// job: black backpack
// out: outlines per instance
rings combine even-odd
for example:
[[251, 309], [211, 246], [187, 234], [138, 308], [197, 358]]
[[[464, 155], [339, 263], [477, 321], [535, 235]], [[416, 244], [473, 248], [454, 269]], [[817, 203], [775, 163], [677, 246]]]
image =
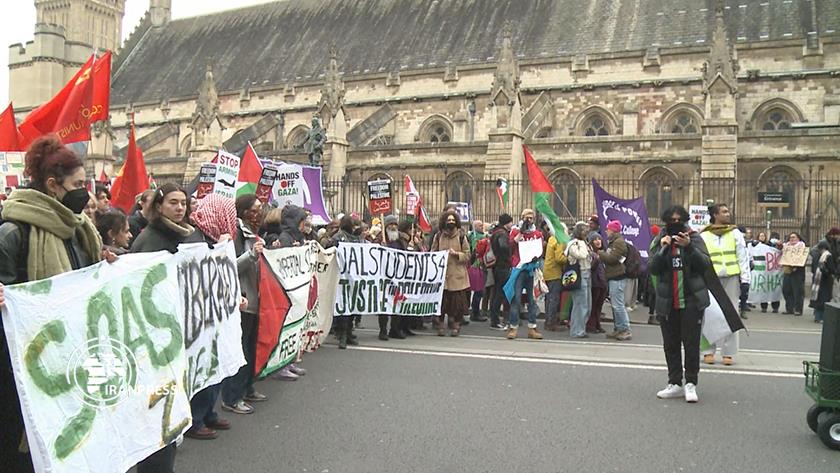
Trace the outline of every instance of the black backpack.
[[631, 243], [626, 243], [627, 249], [627, 255], [624, 262], [625, 272], [625, 276], [632, 279], [640, 277], [641, 273], [641, 256], [638, 250]]

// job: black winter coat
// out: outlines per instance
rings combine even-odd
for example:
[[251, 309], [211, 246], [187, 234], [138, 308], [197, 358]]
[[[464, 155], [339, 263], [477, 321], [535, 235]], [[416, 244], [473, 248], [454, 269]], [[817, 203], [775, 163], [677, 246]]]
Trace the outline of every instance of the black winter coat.
[[[703, 240], [697, 232], [691, 232], [690, 237], [691, 243], [683, 250], [684, 284], [686, 292], [686, 302], [694, 305], [701, 312], [710, 305], [709, 291], [703, 275], [711, 268], [712, 264], [708, 251]], [[656, 289], [656, 296], [655, 311], [657, 316], [666, 318], [670, 315], [673, 305], [672, 275], [673, 259], [670, 246], [660, 247], [661, 236], [656, 237], [652, 246], [659, 249], [653, 253], [649, 265], [649, 272], [658, 277]]]

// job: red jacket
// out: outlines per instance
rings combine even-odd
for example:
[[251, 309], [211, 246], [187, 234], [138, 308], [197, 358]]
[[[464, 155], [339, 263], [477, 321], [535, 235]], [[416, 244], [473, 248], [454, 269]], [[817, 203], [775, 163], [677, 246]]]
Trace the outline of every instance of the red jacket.
[[[512, 253], [512, 260], [511, 262], [513, 268], [519, 265], [520, 258], [518, 242], [514, 239], [520, 234], [520, 229], [514, 228], [511, 232], [509, 237]], [[528, 232], [522, 233], [524, 240], [529, 240], [542, 239], [543, 237], [542, 233], [538, 230], [535, 229]]]

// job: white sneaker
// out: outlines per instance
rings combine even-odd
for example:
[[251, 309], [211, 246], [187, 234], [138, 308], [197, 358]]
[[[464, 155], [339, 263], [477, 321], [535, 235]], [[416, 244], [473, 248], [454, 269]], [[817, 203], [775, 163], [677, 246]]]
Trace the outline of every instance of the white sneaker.
[[682, 386], [673, 384], [668, 384], [665, 389], [662, 390], [657, 393], [657, 397], [661, 399], [672, 399], [682, 397], [684, 394], [684, 390]]
[[699, 399], [696, 390], [696, 386], [691, 383], [687, 383], [684, 390], [685, 392], [685, 396], [686, 402], [691, 403], [696, 403]]

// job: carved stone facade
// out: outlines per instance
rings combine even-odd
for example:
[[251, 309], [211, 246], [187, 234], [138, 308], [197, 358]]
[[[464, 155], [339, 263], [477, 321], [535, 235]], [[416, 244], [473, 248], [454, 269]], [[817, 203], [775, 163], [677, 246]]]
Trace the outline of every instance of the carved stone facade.
[[[305, 164], [308, 159], [301, 145], [315, 113], [323, 118], [328, 137], [323, 156], [329, 179], [358, 181], [385, 174], [399, 181], [403, 175], [446, 182], [524, 177], [520, 144], [526, 143], [565, 199], [583, 201], [591, 177], [633, 181], [636, 194], [651, 191], [650, 213], [654, 215], [665, 202], [696, 204], [707, 198], [732, 202], [733, 192], [709, 197], [709, 190], [678, 183], [753, 180], [751, 195], [785, 178], [794, 183], [840, 173], [840, 31], [836, 4], [823, 0], [795, 0], [785, 2], [706, 0], [686, 9], [687, 2], [636, 2], [637, 14], [620, 17], [609, 8], [602, 13], [615, 23], [615, 35], [594, 30], [584, 41], [564, 34], [582, 20], [574, 8], [578, 1], [496, 0], [491, 22], [478, 27], [460, 24], [474, 18], [443, 1], [436, 7], [453, 9], [435, 14], [463, 14], [451, 27], [415, 17], [401, 24], [406, 38], [383, 35], [402, 17], [393, 12], [376, 18], [376, 9], [356, 12], [338, 0], [319, 2], [290, 0], [191, 19], [168, 21], [148, 29], [142, 41], [130, 41], [115, 62], [112, 116], [121, 117], [133, 109], [147, 164], [158, 180], [189, 180], [196, 171], [192, 120], [199, 107], [205, 63], [211, 62], [218, 95], [219, 142], [231, 152], [247, 136], [262, 155]], [[239, 65], [244, 53], [227, 42], [215, 49], [216, 61], [194, 56], [207, 37], [201, 31], [211, 31], [220, 38], [241, 33], [242, 24], [254, 24], [253, 68]], [[144, 70], [167, 49], [167, 37], [183, 46], [166, 71]], [[274, 30], [285, 32], [271, 41], [306, 37], [290, 57], [275, 42], [271, 54], [262, 53]], [[127, 126], [114, 121], [116, 156], [120, 156], [127, 141]], [[560, 29], [543, 31], [529, 15], [540, 15]], [[293, 18], [318, 18], [318, 23], [295, 25]], [[408, 9], [427, 2], [404, 0], [398, 4]], [[143, 71], [156, 82], [153, 88], [140, 79]], [[319, 36], [325, 20], [335, 27]], [[798, 199], [798, 214], [804, 214], [804, 198]], [[632, 33], [651, 29], [657, 34]]]

